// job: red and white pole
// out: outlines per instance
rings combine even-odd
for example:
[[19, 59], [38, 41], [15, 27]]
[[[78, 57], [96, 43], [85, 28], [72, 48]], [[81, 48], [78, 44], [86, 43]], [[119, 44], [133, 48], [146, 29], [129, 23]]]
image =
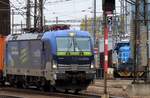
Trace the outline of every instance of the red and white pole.
[[105, 25], [104, 32], [104, 70], [107, 74], [108, 66], [108, 29], [107, 25]]
[[107, 96], [107, 77], [108, 63], [108, 29], [107, 22], [106, 15], [104, 12], [104, 19], [105, 23], [104, 28], [104, 92], [105, 98], [109, 98], [105, 96]]

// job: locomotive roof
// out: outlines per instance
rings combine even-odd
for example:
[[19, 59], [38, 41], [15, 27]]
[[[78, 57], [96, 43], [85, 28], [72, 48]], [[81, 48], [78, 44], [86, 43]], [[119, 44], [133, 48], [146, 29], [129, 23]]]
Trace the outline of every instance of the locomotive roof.
[[59, 36], [70, 36], [70, 33], [75, 33], [75, 36], [79, 36], [84, 37], [85, 36], [86, 37], [90, 37], [90, 33], [86, 32], [88, 31], [84, 31], [70, 30], [59, 30], [57, 31], [51, 31], [45, 32], [42, 38], [42, 40], [44, 40], [48, 41], [51, 45], [52, 49], [51, 47], [52, 54], [56, 54], [56, 47], [57, 49], [56, 44], [56, 37]]
[[42, 33], [26, 33], [22, 34], [14, 34], [8, 35], [6, 40], [8, 41], [15, 40], [30, 40], [41, 39], [43, 35]]
[[44, 37], [45, 38], [50, 37], [48, 38], [59, 36], [69, 36], [69, 33], [75, 33], [76, 36], [80, 36], [84, 37], [85, 36], [89, 36], [90, 37], [91, 36], [90, 33], [89, 33], [86, 31], [70, 30], [60, 30], [56, 31], [51, 31], [45, 32]]
[[120, 50], [130, 50], [130, 46], [125, 45], [125, 46], [120, 47], [119, 51]]
[[84, 31], [70, 30], [59, 30], [57, 31], [50, 31], [42, 33], [31, 33], [17, 34], [12, 34], [8, 35], [7, 40], [6, 38], [7, 41], [16, 40], [28, 40], [43, 39], [52, 39], [52, 41], [54, 37], [55, 38], [57, 36], [69, 36], [69, 33], [75, 33], [76, 36], [82, 36], [80, 37], [89, 36], [90, 38], [90, 33], [86, 32], [88, 31]]

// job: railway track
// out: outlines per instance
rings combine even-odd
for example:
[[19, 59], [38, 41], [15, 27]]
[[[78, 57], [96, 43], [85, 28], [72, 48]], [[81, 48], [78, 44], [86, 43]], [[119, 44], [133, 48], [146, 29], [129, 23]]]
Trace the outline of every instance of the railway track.
[[[116, 96], [111, 98], [128, 98], [127, 91], [126, 91], [129, 84], [133, 83], [132, 82], [131, 80], [107, 80], [107, 90], [110, 96]], [[104, 91], [104, 80], [96, 80], [95, 79], [94, 84], [90, 85], [87, 89], [86, 91], [89, 93], [92, 92], [90, 93], [94, 93], [98, 95], [103, 95]]]
[[[63, 91], [51, 92], [47, 92], [41, 91], [36, 88], [25, 89], [21, 89], [9, 87], [0, 87], [0, 95], [7, 95], [6, 94], [6, 92], [8, 96], [13, 95], [14, 95], [18, 98], [101, 98], [100, 95], [103, 95], [103, 88], [104, 90], [103, 80], [95, 80], [95, 83], [94, 84], [89, 86], [86, 91], [82, 91], [80, 94], [70, 93], [64, 93]], [[126, 98], [126, 92], [124, 91], [124, 87], [125, 87], [132, 82], [129, 80], [108, 80], [108, 86], [107, 84], [109, 94], [111, 97], [112, 98]], [[11, 98], [11, 97], [2, 97], [0, 96], [0, 98]], [[116, 96], [120, 96], [121, 97], [116, 97]], [[13, 96], [12, 98], [15, 98]], [[23, 96], [26, 95], [25, 97]]]
[[67, 93], [57, 92], [46, 92], [37, 90], [29, 89], [22, 89], [14, 88], [6, 87], [2, 87], [4, 88], [0, 88], [0, 98], [38, 98], [37, 96], [39, 96], [39, 98], [96, 98], [100, 98], [100, 96], [88, 94], [85, 94], [81, 93], [83, 94], [77, 94], [69, 93], [65, 94]]

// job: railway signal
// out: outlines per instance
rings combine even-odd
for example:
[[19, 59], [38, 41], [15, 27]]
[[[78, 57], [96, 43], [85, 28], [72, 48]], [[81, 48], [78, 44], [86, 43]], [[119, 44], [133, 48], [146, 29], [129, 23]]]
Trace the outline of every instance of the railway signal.
[[104, 29], [104, 94], [103, 98], [109, 98], [109, 96], [107, 92], [107, 82], [108, 68], [108, 31], [109, 33], [108, 28], [108, 23], [107, 16], [108, 14], [112, 14], [113, 12], [114, 9], [115, 11], [115, 0], [102, 0], [102, 6], [104, 18], [103, 20], [104, 22], [104, 27], [103, 25]]
[[115, 10], [115, 0], [103, 0], [102, 3], [102, 7], [103, 11], [111, 11]]

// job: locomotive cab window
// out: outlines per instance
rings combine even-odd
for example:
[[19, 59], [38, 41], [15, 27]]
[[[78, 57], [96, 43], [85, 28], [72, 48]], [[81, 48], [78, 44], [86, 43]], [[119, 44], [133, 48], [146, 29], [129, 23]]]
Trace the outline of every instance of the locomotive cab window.
[[58, 37], [56, 38], [57, 44], [57, 51], [73, 51], [73, 43], [71, 39], [71, 37]]
[[57, 51], [91, 51], [91, 47], [90, 38], [88, 37], [56, 37], [57, 45]]
[[75, 42], [74, 40], [75, 46], [75, 50], [78, 51], [90, 51], [91, 50], [90, 43], [90, 38], [86, 37], [82, 38], [84, 37], [82, 37], [75, 38]]

